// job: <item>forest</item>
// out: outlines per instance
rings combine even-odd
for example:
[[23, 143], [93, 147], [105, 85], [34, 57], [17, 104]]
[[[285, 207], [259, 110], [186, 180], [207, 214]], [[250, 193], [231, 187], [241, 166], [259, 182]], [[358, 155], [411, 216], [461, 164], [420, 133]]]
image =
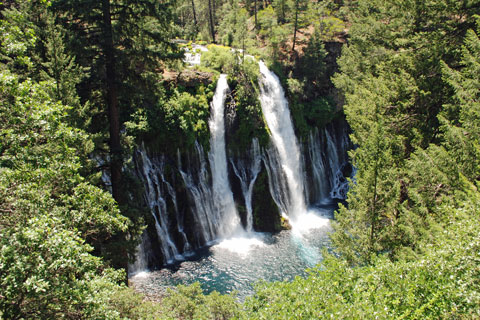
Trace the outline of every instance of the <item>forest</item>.
[[[0, 10], [0, 319], [476, 319], [480, 318], [480, 69], [480, 0], [2, 0]], [[151, 270], [189, 250], [202, 248], [224, 229], [208, 234], [196, 226], [198, 208], [190, 184], [197, 183], [214, 147], [210, 120], [217, 87], [225, 74], [230, 91], [226, 95], [226, 128], [227, 156], [251, 159], [268, 149], [274, 131], [266, 118], [262, 96], [266, 95], [265, 74], [258, 62], [262, 60], [282, 84], [300, 151], [310, 149], [316, 133], [319, 141], [333, 141], [340, 131], [349, 132], [344, 151], [335, 151], [345, 164], [328, 164], [348, 186], [348, 193], [339, 197], [321, 262], [289, 281], [258, 281], [251, 296], [239, 300], [236, 293], [205, 292], [200, 283], [169, 288], [160, 296], [148, 296], [129, 285], [128, 271], [138, 257], [138, 248], [149, 238], [152, 254], [145, 260]], [[277, 233], [291, 227], [271, 189], [273, 183], [264, 153], [250, 190], [252, 209], [239, 182], [231, 183], [240, 223], [255, 231]], [[157, 185], [170, 197], [162, 203], [149, 201], [146, 165], [163, 169]], [[186, 62], [186, 53], [201, 55], [201, 62], [193, 65]], [[305, 171], [314, 170], [314, 156], [306, 152]], [[327, 192], [318, 188], [305, 189], [306, 199]], [[240, 160], [229, 160], [230, 175], [239, 168]], [[150, 212], [165, 206], [164, 219]], [[158, 229], [167, 223], [165, 235]]]

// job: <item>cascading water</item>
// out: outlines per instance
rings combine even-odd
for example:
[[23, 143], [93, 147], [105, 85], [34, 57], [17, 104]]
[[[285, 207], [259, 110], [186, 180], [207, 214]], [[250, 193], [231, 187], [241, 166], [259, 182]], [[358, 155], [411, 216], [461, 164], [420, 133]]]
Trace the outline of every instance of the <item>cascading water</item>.
[[[193, 208], [192, 209], [196, 226], [197, 233], [202, 239], [198, 241], [197, 246], [200, 246], [206, 243], [209, 243], [216, 239], [216, 231], [220, 222], [220, 218], [218, 214], [214, 209], [212, 188], [209, 183], [209, 178], [207, 164], [204, 154], [203, 148], [196, 142], [195, 147], [199, 162], [199, 166], [198, 170], [192, 169], [185, 171], [178, 169], [181, 175], [189, 195], [192, 201]], [[179, 168], [182, 168], [180, 153], [178, 155]]]
[[167, 263], [172, 263], [176, 260], [184, 259], [179, 253], [176, 246], [169, 233], [169, 227], [168, 214], [164, 191], [162, 187], [162, 182], [160, 177], [163, 175], [163, 171], [164, 161], [159, 161], [154, 164], [149, 158], [143, 145], [137, 152], [137, 167], [145, 185], [145, 199], [150, 209], [155, 221], [155, 227], [159, 241], [163, 257]]
[[[194, 206], [192, 211], [197, 225], [197, 229], [203, 239], [197, 246], [210, 243], [220, 237], [228, 237], [242, 229], [240, 221], [235, 205], [228, 177], [226, 152], [225, 149], [225, 132], [224, 115], [225, 101], [228, 90], [226, 75], [222, 74], [218, 81], [216, 91], [211, 104], [211, 117], [209, 121], [210, 135], [210, 149], [208, 156], [211, 174], [211, 184], [203, 149], [197, 142], [196, 145], [196, 150], [200, 166], [198, 170], [190, 170], [184, 171], [180, 169], [180, 173]], [[179, 164], [179, 168], [182, 168], [181, 163], [180, 154], [178, 157]]]
[[224, 116], [226, 95], [229, 90], [226, 75], [221, 74], [217, 84], [216, 91], [211, 104], [211, 117], [209, 121], [210, 135], [210, 151], [208, 155], [211, 169], [212, 177], [213, 200], [215, 209], [221, 216], [221, 222], [219, 226], [219, 236], [226, 237], [241, 229], [240, 220], [235, 205], [228, 176], [226, 152], [225, 147], [225, 121]]
[[[292, 229], [274, 233], [244, 233], [235, 205], [228, 176], [225, 142], [224, 106], [228, 88], [225, 75], [220, 77], [211, 107], [209, 125], [211, 136], [208, 157], [200, 145], [196, 143], [194, 152], [186, 152], [181, 156], [179, 150], [177, 168], [184, 186], [175, 183], [175, 174], [168, 176], [163, 173], [164, 160], [149, 160], [145, 152], [138, 157], [137, 167], [145, 183], [146, 191], [145, 197], [151, 208], [155, 224], [149, 230], [150, 239], [144, 239], [137, 255], [143, 260], [134, 268], [141, 269], [146, 259], [151, 263], [152, 257], [145, 249], [155, 248], [155, 243], [145, 247], [144, 242], [158, 238], [160, 250], [168, 261], [177, 260], [178, 254], [195, 250], [205, 245], [213, 245], [194, 260], [181, 262], [175, 267], [175, 271], [162, 270], [134, 280], [137, 284], [142, 280], [148, 292], [157, 286], [187, 283], [200, 280], [207, 291], [216, 290], [224, 293], [239, 289], [241, 296], [251, 291], [251, 283], [261, 279], [272, 281], [290, 279], [322, 260], [318, 248], [328, 247], [329, 219], [336, 207], [337, 201], [327, 201], [316, 204], [307, 209], [307, 203], [329, 198], [343, 198], [348, 167], [342, 165], [346, 160], [345, 148], [349, 147], [345, 132], [339, 132], [343, 124], [330, 126], [324, 131], [315, 131], [310, 134], [307, 144], [300, 147], [295, 136], [287, 102], [277, 77], [260, 61], [260, 85], [261, 93], [260, 100], [264, 117], [271, 134], [271, 145], [261, 151], [257, 140], [253, 141], [250, 152], [229, 159], [234, 175], [239, 179], [234, 185], [236, 190], [241, 188], [247, 213], [246, 230], [252, 232], [253, 218], [252, 197], [260, 207], [258, 219], [266, 218], [263, 222], [276, 222], [271, 217], [279, 218], [269, 199], [262, 200], [267, 183], [262, 171], [262, 160], [265, 165], [271, 197], [282, 213], [290, 218]], [[171, 216], [170, 222], [166, 213], [167, 197]], [[174, 169], [175, 165], [167, 163], [169, 170]], [[259, 184], [259, 188], [254, 190], [255, 183]], [[314, 227], [316, 232], [307, 232]], [[177, 252], [172, 239], [177, 243]], [[155, 229], [158, 237], [153, 237]]]
[[246, 231], [249, 232], [253, 231], [253, 221], [252, 198], [253, 187], [261, 168], [261, 154], [258, 139], [254, 138], [252, 142], [252, 146], [247, 159], [239, 159], [236, 161], [232, 158], [230, 160], [235, 174], [238, 178], [240, 180], [242, 192], [244, 198], [247, 215]]
[[146, 247], [149, 242], [147, 238], [148, 237], [146, 233], [143, 233], [141, 237], [141, 242], [137, 245], [135, 255], [135, 260], [133, 263], [129, 263], [128, 266], [128, 275], [131, 276], [139, 274], [140, 272], [144, 272], [148, 270], [148, 266], [147, 257]]
[[313, 176], [312, 182], [314, 195], [314, 200], [319, 201], [326, 198], [330, 189], [329, 179], [327, 175], [326, 165], [324, 159], [324, 154], [321, 147], [321, 142], [318, 129], [316, 129], [312, 132], [310, 132], [308, 143], [308, 148], [311, 164]]
[[186, 234], [184, 230], [184, 218], [183, 214], [179, 211], [178, 206], [176, 193], [173, 187], [172, 186], [165, 177], [163, 171], [159, 174], [161, 174], [161, 178], [172, 200], [176, 216], [177, 225], [177, 229], [182, 238], [183, 242], [183, 253], [189, 253], [192, 249]]
[[340, 157], [337, 150], [337, 143], [335, 137], [333, 136], [325, 129], [325, 134], [327, 141], [328, 159], [330, 167], [330, 176], [331, 186], [330, 197], [336, 199], [344, 199], [348, 190], [348, 181], [344, 177], [341, 166], [343, 162]]
[[306, 212], [304, 189], [303, 172], [300, 154], [300, 149], [294, 132], [287, 101], [285, 97], [283, 89], [277, 76], [268, 69], [261, 60], [259, 63], [262, 76], [260, 79], [260, 88], [261, 92], [260, 99], [262, 110], [264, 116], [271, 134], [272, 142], [278, 154], [281, 170], [285, 175], [287, 190], [282, 187], [281, 197], [285, 198], [281, 202], [287, 205], [285, 214], [294, 219], [302, 214]]
[[337, 199], [341, 200], [346, 198], [346, 194], [348, 190], [348, 180], [345, 178], [343, 170], [347, 162], [346, 151], [350, 145], [345, 127], [341, 133], [341, 142], [338, 143], [334, 128], [330, 127], [330, 130], [327, 126], [322, 132], [322, 136], [317, 128], [310, 133], [308, 141], [308, 154], [310, 161], [313, 178], [309, 180], [313, 188], [313, 195], [316, 202], [322, 201], [328, 199]]
[[269, 191], [272, 198], [283, 216], [287, 216], [290, 205], [290, 198], [288, 194], [288, 187], [286, 178], [281, 166], [280, 159], [278, 155], [278, 152], [272, 144], [270, 147], [265, 150], [262, 156], [262, 159], [265, 165], [267, 171]]

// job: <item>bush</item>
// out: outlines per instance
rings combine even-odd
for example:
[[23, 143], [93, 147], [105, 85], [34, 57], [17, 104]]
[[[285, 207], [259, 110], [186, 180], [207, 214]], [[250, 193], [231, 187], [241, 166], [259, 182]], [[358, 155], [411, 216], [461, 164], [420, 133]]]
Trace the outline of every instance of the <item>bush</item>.
[[235, 63], [234, 56], [231, 50], [231, 48], [222, 46], [214, 45], [209, 45], [207, 51], [202, 52], [201, 63], [202, 66], [210, 68], [223, 73], [228, 73], [231, 69]]

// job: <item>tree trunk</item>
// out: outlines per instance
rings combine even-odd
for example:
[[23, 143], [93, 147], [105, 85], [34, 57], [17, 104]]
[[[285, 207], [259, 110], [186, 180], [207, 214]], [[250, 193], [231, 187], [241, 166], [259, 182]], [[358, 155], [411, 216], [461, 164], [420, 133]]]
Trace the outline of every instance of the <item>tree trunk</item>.
[[215, 34], [214, 21], [213, 14], [215, 14], [211, 11], [213, 10], [212, 5], [212, 0], [208, 0], [209, 13], [210, 29], [211, 34], [212, 38], [212, 42], [215, 43], [216, 43], [215, 38]]
[[255, 0], [254, 3], [254, 8], [255, 24], [255, 29], [259, 30], [258, 29], [257, 14], [257, 0]]
[[298, 27], [298, 18], [299, 4], [299, 0], [296, 0], [295, 3], [295, 13], [294, 30], [293, 43], [292, 50], [293, 54], [295, 52], [296, 38], [297, 31]]
[[[106, 94], [108, 110], [109, 129], [110, 137], [109, 143], [110, 151], [110, 167], [111, 173], [112, 195], [120, 206], [124, 202], [122, 188], [122, 150], [120, 140], [120, 129], [119, 110], [116, 83], [115, 68], [115, 57], [113, 41], [113, 33], [111, 21], [110, 0], [102, 0], [103, 27], [104, 39], [104, 50], [106, 74]], [[124, 247], [120, 249], [121, 258], [117, 261], [120, 263], [116, 266], [125, 270], [126, 274], [125, 282], [128, 283], [128, 258], [126, 249]], [[124, 240], [122, 235], [118, 235], [121, 239], [118, 240]]]
[[211, 0], [212, 2], [212, 13], [213, 25], [217, 24], [216, 23], [216, 4], [217, 6], [216, 0]]
[[191, 0], [193, 14], [195, 29], [195, 30], [198, 34], [198, 24], [196, 14], [196, 12], [194, 0]]
[[106, 91], [108, 111], [109, 128], [110, 138], [109, 142], [111, 161], [111, 172], [112, 194], [115, 200], [120, 204], [122, 199], [120, 190], [121, 182], [122, 154], [122, 150], [120, 140], [120, 132], [119, 113], [115, 71], [115, 58], [113, 40], [113, 34], [111, 22], [110, 1], [108, 0], [102, 0], [102, 5], [104, 28], [104, 48], [106, 75]]
[[115, 58], [113, 40], [113, 34], [111, 20], [110, 4], [109, 0], [102, 0], [102, 5], [104, 28], [104, 48], [106, 75], [106, 94], [108, 110], [110, 140], [109, 140], [111, 160], [111, 174], [112, 192], [113, 196], [118, 203], [121, 198], [120, 191], [121, 169], [122, 162], [121, 157], [120, 130], [119, 117], [118, 102], [115, 71]]

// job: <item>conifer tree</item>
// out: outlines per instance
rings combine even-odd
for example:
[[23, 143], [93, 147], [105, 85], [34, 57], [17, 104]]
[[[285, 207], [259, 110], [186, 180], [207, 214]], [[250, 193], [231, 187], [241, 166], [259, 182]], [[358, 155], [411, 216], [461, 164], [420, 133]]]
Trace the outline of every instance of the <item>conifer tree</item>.
[[[127, 196], [123, 188], [125, 184], [122, 176], [123, 160], [126, 151], [124, 142], [125, 136], [121, 133], [122, 125], [139, 106], [157, 106], [159, 92], [151, 89], [156, 88], [160, 77], [157, 72], [162, 68], [162, 60], [180, 57], [170, 40], [172, 15], [170, 2], [140, 1], [103, 0], [99, 2], [88, 0], [53, 0], [51, 10], [62, 18], [61, 22], [68, 33], [68, 51], [76, 56], [76, 62], [82, 67], [91, 67], [90, 76], [79, 84], [79, 91], [82, 101], [88, 101], [91, 107], [100, 107], [97, 118], [93, 116], [89, 131], [102, 139], [97, 140], [97, 150], [108, 150], [113, 196], [122, 207], [122, 213], [133, 220], [130, 230], [114, 241], [121, 243], [127, 239], [134, 239], [142, 223], [138, 213], [126, 206]], [[129, 245], [117, 245], [121, 252], [110, 256], [115, 259], [114, 264], [126, 268], [127, 260], [125, 249], [134, 250], [133, 244], [127, 241]], [[108, 141], [108, 149], [103, 146], [103, 141]], [[108, 136], [104, 128], [109, 128]]]
[[55, 84], [55, 89], [52, 93], [52, 97], [68, 107], [71, 115], [70, 120], [77, 128], [87, 129], [90, 122], [88, 112], [88, 102], [86, 106], [81, 104], [77, 91], [77, 85], [87, 76], [87, 68], [82, 68], [75, 62], [75, 58], [67, 52], [67, 48], [65, 44], [66, 30], [60, 25], [56, 23], [55, 17], [50, 11], [46, 10], [43, 13], [43, 19], [42, 24], [37, 29], [37, 33], [42, 42], [44, 50], [44, 57], [41, 62], [42, 70], [40, 71], [41, 77], [45, 80], [53, 80]]
[[353, 140], [358, 146], [352, 153], [353, 162], [357, 169], [357, 174], [349, 196], [349, 207], [339, 210], [338, 223], [333, 241], [353, 263], [368, 262], [372, 254], [387, 253], [394, 259], [416, 249], [419, 241], [428, 236], [429, 232], [440, 219], [438, 204], [448, 200], [459, 183], [458, 176], [445, 150], [437, 145], [442, 139], [438, 118], [449, 99], [450, 89], [446, 86], [442, 77], [442, 60], [450, 63], [458, 59], [458, 46], [468, 28], [472, 26], [477, 5], [473, 3], [433, 1], [428, 2], [392, 1], [358, 1], [349, 13], [352, 24], [349, 43], [339, 60], [341, 72], [334, 77], [334, 84], [344, 92], [346, 100], [344, 110], [354, 133]]
[[[442, 118], [444, 124], [445, 136], [445, 146], [456, 160], [463, 175], [473, 182], [480, 181], [480, 57], [480, 40], [477, 32], [470, 30], [466, 33], [465, 44], [462, 50], [462, 57], [460, 65], [460, 70], [453, 69], [444, 64], [444, 75], [447, 82], [454, 90], [453, 102], [447, 106], [447, 111]], [[480, 19], [477, 23], [477, 30], [480, 30]], [[448, 120], [447, 117], [453, 113]]]
[[297, 34], [299, 30], [303, 25], [303, 19], [304, 13], [308, 6], [308, 2], [304, 0], [295, 0], [293, 9], [294, 11], [293, 25], [294, 29], [293, 32], [292, 49], [292, 53], [295, 53], [295, 48], [297, 40]]

